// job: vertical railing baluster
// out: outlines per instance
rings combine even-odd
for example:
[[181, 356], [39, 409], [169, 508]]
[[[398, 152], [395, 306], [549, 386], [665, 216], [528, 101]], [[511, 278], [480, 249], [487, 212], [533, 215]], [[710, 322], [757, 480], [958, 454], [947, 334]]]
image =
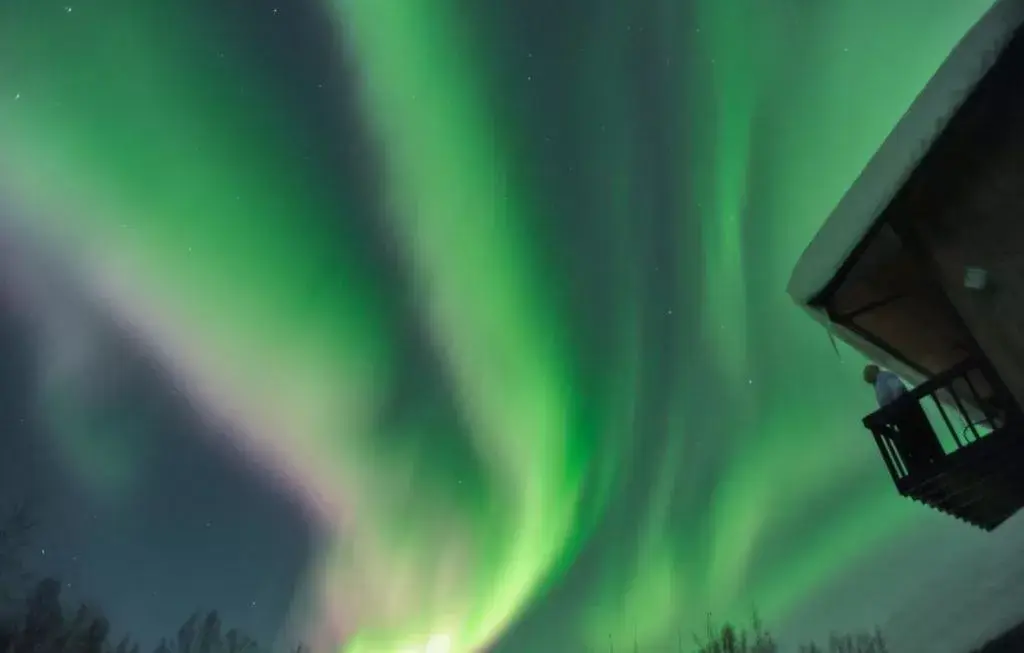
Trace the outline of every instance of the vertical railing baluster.
[[891, 434], [886, 440], [888, 446], [892, 453], [893, 459], [897, 468], [898, 475], [902, 478], [906, 478], [911, 474], [907, 463], [900, 449], [896, 444], [895, 439]]
[[968, 428], [971, 432], [973, 436], [973, 441], [978, 441], [980, 437], [974, 425], [973, 420], [961, 401], [954, 388], [954, 384], [950, 382], [949, 391]]
[[[990, 403], [982, 397], [973, 383], [970, 378], [969, 372], [964, 375], [964, 379], [968, 386], [982, 412], [983, 412], [991, 430], [996, 430], [997, 414], [990, 412]], [[980, 374], [982, 372], [978, 370]]]
[[899, 477], [895, 468], [893, 458], [890, 452], [888, 443], [884, 437], [876, 429], [872, 428], [872, 433], [880, 452], [882, 458], [887, 468], [894, 483], [898, 485]]
[[963, 448], [964, 444], [961, 440], [956, 430], [953, 426], [946, 413], [938, 396], [939, 389], [936, 389], [933, 393], [929, 395], [935, 404], [942, 418], [953, 437], [955, 443], [958, 449]]

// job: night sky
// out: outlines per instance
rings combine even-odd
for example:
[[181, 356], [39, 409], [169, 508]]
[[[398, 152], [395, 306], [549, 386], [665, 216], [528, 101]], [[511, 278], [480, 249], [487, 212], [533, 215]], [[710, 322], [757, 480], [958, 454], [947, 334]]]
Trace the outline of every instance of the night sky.
[[745, 617], [755, 605], [785, 643], [880, 624], [900, 652], [956, 653], [1024, 617], [1024, 520], [987, 535], [898, 497], [859, 418], [873, 409], [856, 352], [834, 346], [783, 292], [801, 250], [955, 43], [992, 0], [506, 0], [500, 3], [459, 0], [0, 0], [0, 492], [34, 500], [40, 522], [30, 565], [63, 578], [69, 598], [97, 600], [119, 632], [130, 631], [150, 647], [198, 608], [218, 608], [226, 621], [269, 643], [301, 633], [350, 653], [458, 652], [543, 653], [608, 650], [669, 650], [714, 619]]

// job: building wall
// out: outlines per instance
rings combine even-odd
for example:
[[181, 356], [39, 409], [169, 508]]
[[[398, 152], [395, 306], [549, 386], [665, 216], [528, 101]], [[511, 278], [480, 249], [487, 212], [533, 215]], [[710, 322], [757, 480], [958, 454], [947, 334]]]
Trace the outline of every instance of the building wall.
[[[962, 109], [888, 211], [895, 226], [920, 248], [964, 321], [1022, 406], [1024, 406], [1024, 87], [1020, 71], [1024, 70], [1024, 40], [1019, 35]], [[980, 267], [988, 271], [989, 286], [982, 291], [966, 289], [964, 279], [967, 267]]]

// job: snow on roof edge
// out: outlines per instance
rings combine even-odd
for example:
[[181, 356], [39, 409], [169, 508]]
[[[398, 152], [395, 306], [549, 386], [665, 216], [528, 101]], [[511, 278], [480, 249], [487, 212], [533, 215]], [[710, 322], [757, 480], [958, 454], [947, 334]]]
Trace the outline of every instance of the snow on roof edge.
[[963, 103], [992, 66], [1019, 26], [1024, 23], [1024, 0], [998, 0], [966, 34], [953, 49], [826, 220], [797, 262], [786, 290], [796, 303], [814, 310], [808, 304], [830, 281], [902, 186]]

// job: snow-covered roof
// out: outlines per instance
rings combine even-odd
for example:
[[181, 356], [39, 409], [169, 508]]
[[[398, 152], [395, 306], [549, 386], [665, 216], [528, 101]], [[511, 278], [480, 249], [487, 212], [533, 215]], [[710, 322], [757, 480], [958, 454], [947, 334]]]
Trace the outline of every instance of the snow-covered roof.
[[959, 42], [889, 135], [800, 257], [789, 281], [787, 292], [818, 321], [827, 325], [835, 335], [880, 364], [915, 381], [920, 380], [920, 375], [849, 330], [829, 322], [825, 312], [809, 304], [831, 281], [912, 173], [963, 103], [992, 66], [1019, 26], [1024, 25], [1024, 0], [998, 0]]

